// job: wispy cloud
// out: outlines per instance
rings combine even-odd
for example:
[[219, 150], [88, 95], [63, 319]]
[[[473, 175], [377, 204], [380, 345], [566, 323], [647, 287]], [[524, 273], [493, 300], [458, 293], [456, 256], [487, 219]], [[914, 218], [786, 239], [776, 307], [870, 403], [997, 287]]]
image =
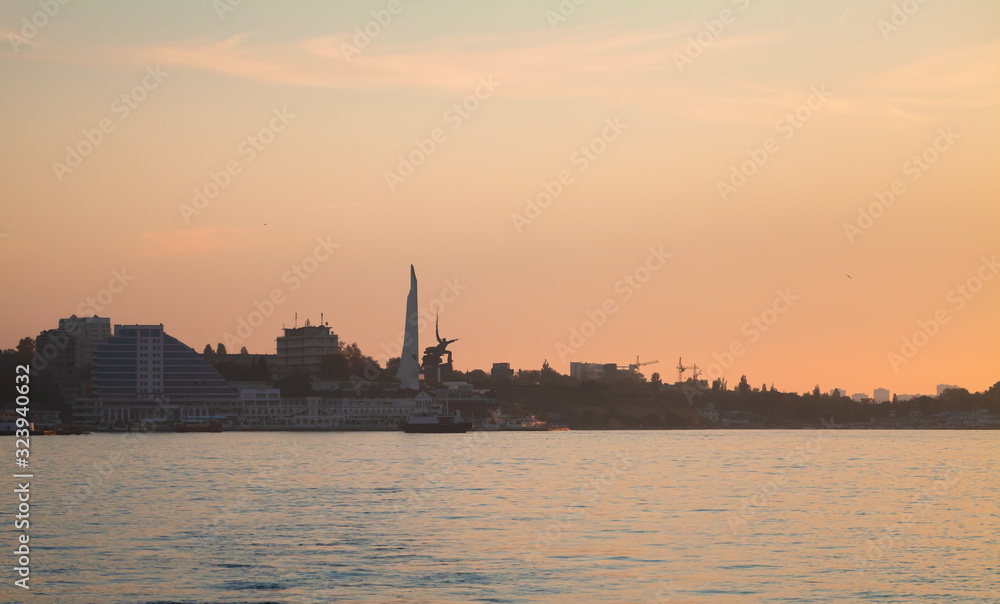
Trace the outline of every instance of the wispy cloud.
[[246, 249], [259, 242], [259, 229], [248, 229], [236, 227], [210, 227], [170, 231], [146, 232], [140, 235], [140, 254], [145, 257], [182, 256], [196, 255], [212, 252]]
[[1000, 98], [1000, 43], [964, 47], [924, 55], [905, 65], [880, 74], [870, 80], [869, 85], [873, 89], [896, 93], [917, 94], [924, 98], [933, 100], [935, 94], [949, 96], [970, 106], [996, 103]]
[[[823, 83], [823, 77], [808, 82], [772, 66], [804, 32], [790, 29], [726, 31], [707, 48], [692, 68], [677, 74], [673, 57], [704, 25], [694, 21], [640, 28], [624, 20], [558, 31], [540, 30], [488, 35], [457, 34], [406, 44], [394, 44], [378, 39], [347, 61], [341, 45], [354, 43], [351, 33], [280, 42], [260, 32], [245, 32], [220, 41], [192, 40], [166, 45], [78, 50], [70, 55], [56, 47], [32, 52], [32, 60], [90, 61], [117, 65], [163, 64], [166, 68], [195, 70], [280, 85], [454, 96], [467, 94], [478, 77], [490, 75], [503, 84], [503, 95], [508, 98], [589, 100], [610, 106], [642, 107], [697, 120], [729, 123], [771, 119], [775, 113], [797, 105], [809, 85]], [[939, 110], [995, 104], [1000, 96], [1000, 44], [935, 51], [907, 65], [887, 65], [870, 60], [872, 47], [843, 46], [834, 50], [844, 63], [859, 61], [862, 66], [848, 85], [841, 86], [830, 115], [862, 120], [877, 119], [903, 124], [928, 119]], [[836, 28], [851, 17], [851, 7], [846, 7], [834, 24]], [[833, 51], [812, 46], [804, 48], [822, 58]]]

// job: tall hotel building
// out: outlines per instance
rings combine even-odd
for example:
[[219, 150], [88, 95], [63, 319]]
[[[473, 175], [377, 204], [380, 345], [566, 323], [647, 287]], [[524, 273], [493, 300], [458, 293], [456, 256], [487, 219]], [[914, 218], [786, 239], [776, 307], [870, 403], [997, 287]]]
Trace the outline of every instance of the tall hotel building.
[[74, 414], [77, 423], [88, 425], [130, 425], [143, 422], [172, 423], [187, 418], [235, 418], [238, 413], [238, 396], [236, 390], [196, 351], [165, 333], [163, 325], [115, 325], [114, 335], [98, 345], [94, 356], [92, 374], [93, 396], [78, 399]]

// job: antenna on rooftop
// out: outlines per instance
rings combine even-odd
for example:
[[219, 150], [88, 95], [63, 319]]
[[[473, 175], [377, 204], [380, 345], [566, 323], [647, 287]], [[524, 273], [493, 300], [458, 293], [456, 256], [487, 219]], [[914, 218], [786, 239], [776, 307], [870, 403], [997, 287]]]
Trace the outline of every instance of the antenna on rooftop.
[[297, 312], [295, 312], [295, 320], [294, 327], [297, 328]]

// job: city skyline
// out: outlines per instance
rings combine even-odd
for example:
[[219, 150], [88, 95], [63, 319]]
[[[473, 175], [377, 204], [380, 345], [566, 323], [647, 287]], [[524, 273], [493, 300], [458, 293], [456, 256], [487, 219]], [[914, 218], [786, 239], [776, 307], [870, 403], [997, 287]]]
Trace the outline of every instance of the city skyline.
[[898, 2], [764, 5], [744, 0], [709, 7], [695, 2], [549, 5], [515, 2], [494, 8], [388, 1], [341, 7], [303, 1], [292, 8], [221, 2], [153, 6], [61, 5], [49, 16], [37, 2], [10, 2], [0, 9], [0, 69], [10, 89], [0, 121], [10, 143], [0, 153], [9, 174], [0, 224], [0, 261], [6, 284], [0, 347], [11, 348], [71, 315], [110, 317], [113, 324], [163, 324], [182, 342], [217, 345], [258, 311], [264, 319], [242, 340], [250, 352], [273, 354], [281, 327], [324, 317], [341, 340], [377, 357], [399, 339], [411, 262], [416, 268], [424, 319], [440, 309], [443, 334], [460, 339], [453, 348], [456, 369], [488, 369], [495, 361], [535, 370], [546, 360], [564, 374], [572, 362], [661, 361], [647, 369], [672, 382], [677, 357], [737, 384], [741, 375], [786, 391], [830, 390], [929, 393], [943, 382], [982, 392], [1000, 379], [1000, 323], [998, 151], [1000, 84], [997, 4], [970, 0], [897, 14]]

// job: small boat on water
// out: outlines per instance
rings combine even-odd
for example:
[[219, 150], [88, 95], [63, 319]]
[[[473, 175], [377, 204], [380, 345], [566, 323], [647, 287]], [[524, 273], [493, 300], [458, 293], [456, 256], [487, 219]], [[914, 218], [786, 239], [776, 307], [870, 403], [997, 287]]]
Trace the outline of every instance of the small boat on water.
[[458, 410], [453, 416], [442, 412], [439, 405], [411, 415], [408, 420], [402, 427], [403, 431], [407, 433], [465, 433], [473, 428], [473, 422], [463, 421]]
[[519, 418], [506, 418], [502, 420], [499, 429], [501, 431], [549, 431], [546, 422], [538, 420], [533, 416], [528, 416]]

